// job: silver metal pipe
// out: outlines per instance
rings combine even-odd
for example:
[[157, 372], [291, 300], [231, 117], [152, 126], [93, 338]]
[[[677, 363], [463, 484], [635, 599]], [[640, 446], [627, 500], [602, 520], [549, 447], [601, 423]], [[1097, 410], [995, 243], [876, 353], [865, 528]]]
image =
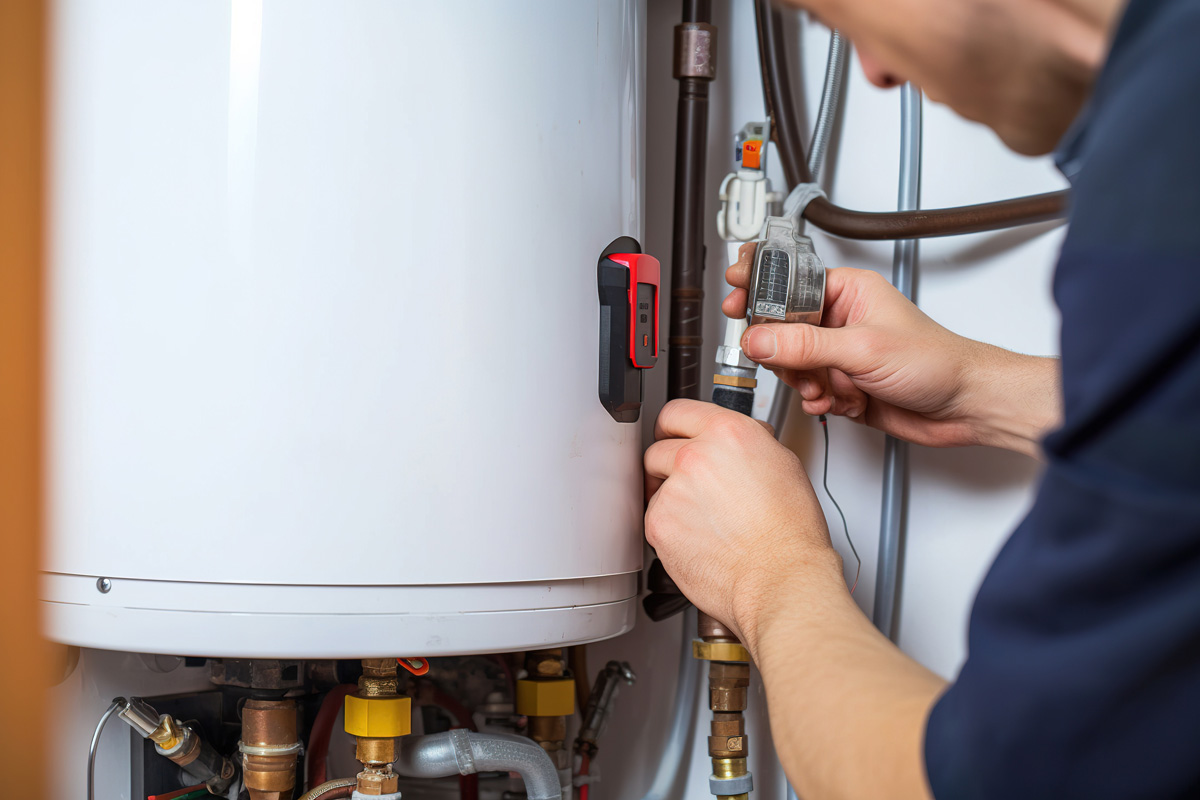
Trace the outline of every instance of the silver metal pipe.
[[517, 771], [524, 781], [528, 800], [562, 800], [562, 792], [556, 767], [546, 752], [529, 738], [514, 735], [470, 732], [464, 729], [455, 729], [443, 733], [421, 736], [402, 737], [399, 741], [399, 756], [393, 767], [396, 772], [406, 777], [437, 778], [458, 774], [467, 775], [482, 771]]
[[[905, 529], [908, 476], [908, 443], [888, 436], [885, 444], [881, 517], [873, 612], [873, 621], [880, 631], [894, 641], [897, 635], [897, 612], [900, 590], [900, 566]], [[918, 209], [920, 203], [921, 159], [923, 125], [921, 91], [910, 83], [901, 89], [901, 135], [898, 207], [902, 211]], [[918, 240], [900, 240], [895, 243], [892, 282], [909, 300], [913, 299], [914, 281], [918, 255]]]
[[92, 737], [89, 750], [87, 780], [87, 800], [95, 800], [95, 762], [99, 741], [103, 731], [112, 715], [127, 705], [124, 697], [117, 697], [112, 702], [99, 721]]
[[828, 147], [840, 108], [842, 92], [847, 71], [849, 44], [839, 31], [833, 29], [831, 33], [821, 100], [807, 162], [814, 181], [820, 183], [821, 177], [826, 161]]
[[685, 762], [689, 750], [690, 736], [697, 714], [699, 703], [698, 693], [701, 661], [692, 656], [692, 632], [697, 628], [696, 610], [690, 607], [682, 616], [682, 639], [678, 672], [678, 677], [670, 726], [663, 752], [658, 762], [654, 780], [642, 800], [666, 800], [673, 795], [672, 791]]

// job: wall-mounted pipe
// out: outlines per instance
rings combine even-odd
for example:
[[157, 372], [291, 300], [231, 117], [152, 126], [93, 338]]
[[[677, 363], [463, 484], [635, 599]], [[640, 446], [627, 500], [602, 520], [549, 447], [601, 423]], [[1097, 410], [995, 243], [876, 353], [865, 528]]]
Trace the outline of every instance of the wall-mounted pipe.
[[[900, 590], [900, 564], [902, 555], [908, 476], [908, 443], [888, 435], [885, 446], [881, 519], [873, 612], [873, 622], [883, 634], [894, 640], [898, 632], [896, 627]], [[901, 97], [901, 135], [898, 206], [902, 210], [918, 208], [920, 200], [922, 139], [923, 132], [922, 97], [920, 90], [910, 83], [903, 87]], [[906, 298], [913, 300], [918, 246], [916, 241], [908, 240], [895, 243], [892, 282]]]
[[563, 800], [558, 773], [548, 754], [530, 739], [515, 735], [476, 733], [459, 728], [442, 733], [423, 736], [410, 736], [399, 739], [399, 756], [393, 767], [400, 775], [418, 778], [436, 778], [472, 774], [483, 771], [514, 771], [519, 773], [524, 781], [528, 800]]
[[711, 24], [711, 0], [683, 0], [683, 22], [675, 28], [674, 75], [679, 82], [677, 117], [668, 366], [668, 398], [699, 399], [702, 334], [705, 200], [709, 84], [715, 77], [717, 49], [717, 31]]
[[[864, 240], [890, 240], [937, 237], [995, 230], [1061, 218], [1066, 215], [1069, 192], [1061, 191], [991, 203], [943, 209], [888, 212], [863, 212], [842, 208], [819, 196], [805, 208], [804, 218], [828, 233], [845, 238]], [[789, 187], [812, 181], [812, 175], [805, 162], [804, 149], [790, 86], [781, 15], [768, 0], [754, 0], [764, 97], [772, 130]]]

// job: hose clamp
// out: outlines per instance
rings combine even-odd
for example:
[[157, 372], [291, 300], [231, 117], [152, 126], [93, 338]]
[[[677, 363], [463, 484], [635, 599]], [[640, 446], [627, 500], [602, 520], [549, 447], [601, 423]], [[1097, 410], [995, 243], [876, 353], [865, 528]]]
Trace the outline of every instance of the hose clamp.
[[478, 770], [474, 761], [469, 733], [466, 729], [457, 728], [449, 730], [449, 740], [454, 750], [454, 757], [460, 773], [464, 775], [475, 774]]
[[710, 791], [713, 795], [724, 796], [732, 796], [751, 792], [753, 788], [753, 775], [748, 773], [746, 775], [728, 778], [719, 778], [714, 775], [709, 778]]

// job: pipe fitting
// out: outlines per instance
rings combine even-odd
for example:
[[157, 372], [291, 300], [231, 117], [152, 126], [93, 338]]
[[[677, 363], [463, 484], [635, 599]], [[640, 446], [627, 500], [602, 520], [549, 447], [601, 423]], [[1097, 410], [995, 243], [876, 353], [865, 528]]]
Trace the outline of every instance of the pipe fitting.
[[295, 784], [296, 763], [301, 749], [297, 728], [297, 712], [294, 700], [252, 700], [247, 701], [242, 711], [242, 735], [238, 745], [243, 761], [244, 783], [252, 800], [280, 800], [291, 797]]
[[695, 78], [712, 81], [716, 76], [717, 30], [713, 25], [700, 22], [685, 22], [675, 27], [674, 48], [674, 75], [675, 79], [686, 78]]
[[143, 738], [154, 742], [156, 752], [175, 763], [196, 780], [204, 782], [211, 794], [223, 795], [238, 777], [238, 767], [232, 760], [222, 756], [192, 728], [180, 724], [168, 714], [161, 715], [141, 698], [132, 697], [127, 699], [119, 698], [116, 706], [118, 716]]
[[398, 758], [394, 766], [399, 775], [417, 778], [440, 778], [458, 774], [467, 775], [482, 771], [514, 771], [519, 773], [524, 781], [528, 800], [563, 800], [557, 770], [549, 755], [537, 744], [525, 737], [471, 732], [464, 729], [455, 729], [448, 732], [424, 736], [408, 737], [400, 741]]

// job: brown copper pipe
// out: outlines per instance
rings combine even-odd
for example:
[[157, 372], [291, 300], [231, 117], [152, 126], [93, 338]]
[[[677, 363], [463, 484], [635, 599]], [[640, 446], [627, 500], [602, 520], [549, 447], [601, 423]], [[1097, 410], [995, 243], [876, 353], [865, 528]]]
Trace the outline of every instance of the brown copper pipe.
[[[888, 240], [937, 237], [989, 231], [1063, 218], [1067, 214], [1069, 191], [1059, 191], [978, 205], [904, 212], [860, 212], [840, 207], [823, 198], [814, 199], [803, 213], [805, 219], [830, 234], [844, 238], [862, 240]], [[789, 188], [812, 181], [792, 96], [780, 14], [769, 0], [755, 0], [755, 11], [764, 97], [772, 132]]]
[[[708, 96], [711, 71], [704, 75], [680, 73], [681, 53], [675, 52], [676, 68], [679, 85], [677, 117], [669, 333], [668, 378], [668, 398], [700, 399], [703, 295], [705, 179], [705, 162], [707, 155]], [[683, 0], [683, 24], [698, 23], [707, 27], [711, 21], [711, 0]], [[715, 31], [711, 55], [715, 58]]]

